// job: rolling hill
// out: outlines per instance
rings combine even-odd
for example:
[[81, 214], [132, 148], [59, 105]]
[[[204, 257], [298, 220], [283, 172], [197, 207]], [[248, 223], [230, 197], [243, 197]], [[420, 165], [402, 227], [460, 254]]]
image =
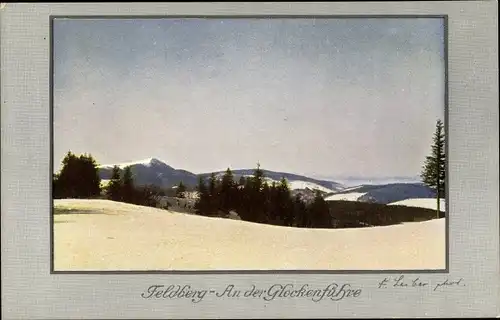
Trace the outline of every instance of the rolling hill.
[[446, 260], [445, 223], [443, 218], [420, 222], [412, 222], [380, 227], [348, 229], [308, 229], [274, 226], [221, 218], [211, 218], [172, 212], [171, 211], [104, 200], [65, 199], [55, 201], [54, 222], [54, 267], [56, 271], [153, 270], [385, 270], [444, 269]]

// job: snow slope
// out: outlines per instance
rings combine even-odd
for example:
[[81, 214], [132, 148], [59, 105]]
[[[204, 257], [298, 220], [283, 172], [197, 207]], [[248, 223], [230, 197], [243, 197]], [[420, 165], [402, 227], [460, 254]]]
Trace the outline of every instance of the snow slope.
[[352, 229], [303, 229], [265, 225], [228, 219], [203, 217], [103, 200], [55, 200], [54, 231], [54, 256], [55, 270], [234, 270], [318, 269], [323, 270], [443, 269], [445, 265], [445, 224], [443, 219], [383, 227]]
[[288, 182], [290, 190], [308, 189], [313, 190], [317, 190], [328, 193], [333, 192], [333, 190], [327, 188], [317, 184], [311, 182], [295, 180], [296, 181], [290, 181]]
[[[397, 205], [415, 207], [427, 208], [428, 209], [437, 210], [437, 199], [433, 198], [411, 198], [413, 199], [408, 199], [391, 203], [387, 205]], [[444, 199], [440, 199], [440, 210], [441, 212], [445, 212], [446, 208], [446, 200]]]
[[345, 193], [335, 194], [325, 197], [325, 201], [358, 201], [358, 199], [365, 195], [365, 193], [353, 192], [349, 193]]
[[344, 193], [350, 191], [354, 191], [362, 188], [363, 187], [365, 186], [363, 185], [356, 185], [358, 186], [353, 186], [344, 188], [338, 191], [340, 194], [340, 192]]

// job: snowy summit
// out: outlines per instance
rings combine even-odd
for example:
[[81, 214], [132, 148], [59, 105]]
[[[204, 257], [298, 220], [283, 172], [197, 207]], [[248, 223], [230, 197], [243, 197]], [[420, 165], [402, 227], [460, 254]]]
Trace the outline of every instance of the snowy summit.
[[167, 165], [162, 161], [157, 158], [151, 157], [153, 158], [148, 158], [146, 159], [133, 162], [114, 164], [100, 165], [99, 168], [113, 168], [115, 165], [122, 169], [128, 166], [140, 165], [149, 167], [154, 166], [163, 165]]

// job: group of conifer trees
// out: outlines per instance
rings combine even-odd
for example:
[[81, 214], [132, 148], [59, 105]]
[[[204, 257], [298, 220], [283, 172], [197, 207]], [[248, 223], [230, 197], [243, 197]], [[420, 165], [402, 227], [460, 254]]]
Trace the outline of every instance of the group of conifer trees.
[[101, 192], [101, 180], [99, 176], [98, 169], [95, 159], [90, 154], [83, 154], [78, 156], [69, 151], [62, 161], [62, 168], [58, 173], [53, 175], [53, 198], [95, 198], [100, 196]]
[[329, 208], [319, 191], [312, 202], [307, 203], [301, 199], [299, 195], [293, 197], [285, 179], [281, 179], [279, 183], [274, 182], [270, 184], [266, 182], [263, 172], [258, 165], [254, 172], [253, 176], [241, 177], [237, 183], [229, 167], [221, 179], [217, 179], [216, 175], [212, 173], [207, 183], [204, 178], [200, 177], [197, 190], [199, 194], [195, 207], [198, 214], [210, 216], [234, 211], [240, 216], [242, 220], [260, 223], [287, 226], [318, 228], [328, 228], [332, 226]]
[[134, 183], [131, 167], [127, 166], [122, 170], [117, 166], [113, 166], [112, 175], [105, 192], [106, 198], [110, 200], [147, 206], [156, 207], [158, 203], [158, 196], [162, 194], [158, 187], [150, 186], [136, 186]]
[[98, 166], [95, 159], [89, 154], [83, 154], [78, 156], [69, 151], [62, 161], [62, 168], [58, 173], [53, 175], [53, 198], [73, 198], [86, 199], [105, 198], [110, 200], [148, 206], [157, 206], [157, 196], [161, 194], [161, 190], [152, 186], [135, 186], [130, 166], [126, 167], [122, 170], [117, 166], [113, 167], [113, 172], [109, 184], [105, 187], [104, 192], [101, 183]]

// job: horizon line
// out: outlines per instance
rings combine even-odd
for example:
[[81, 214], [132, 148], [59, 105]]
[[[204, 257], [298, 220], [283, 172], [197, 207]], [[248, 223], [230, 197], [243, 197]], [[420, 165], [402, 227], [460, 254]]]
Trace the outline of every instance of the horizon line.
[[[376, 177], [378, 176], [365, 176], [343, 175], [313, 173], [298, 173], [274, 169], [268, 169], [261, 167], [262, 170], [289, 174], [299, 175], [318, 180], [324, 180], [334, 182], [338, 182], [338, 180], [358, 180], [364, 182], [386, 180], [410, 180], [416, 182], [420, 182], [419, 174], [413, 175], [406, 175], [384, 176]], [[176, 170], [180, 170], [187, 171], [193, 174], [199, 175], [224, 172], [228, 167], [231, 171], [246, 170], [251, 170], [256, 168], [244, 167], [236, 167], [232, 168], [229, 166], [224, 169], [220, 169], [208, 171], [197, 172], [182, 168], [171, 167], [167, 162], [158, 157], [150, 157], [140, 160], [123, 162], [112, 164], [98, 164], [98, 168], [112, 167], [116, 165], [119, 166], [123, 166], [149, 163], [154, 160], [162, 163]], [[80, 153], [83, 154], [92, 155], [92, 153]], [[60, 162], [58, 167], [62, 166]]]

